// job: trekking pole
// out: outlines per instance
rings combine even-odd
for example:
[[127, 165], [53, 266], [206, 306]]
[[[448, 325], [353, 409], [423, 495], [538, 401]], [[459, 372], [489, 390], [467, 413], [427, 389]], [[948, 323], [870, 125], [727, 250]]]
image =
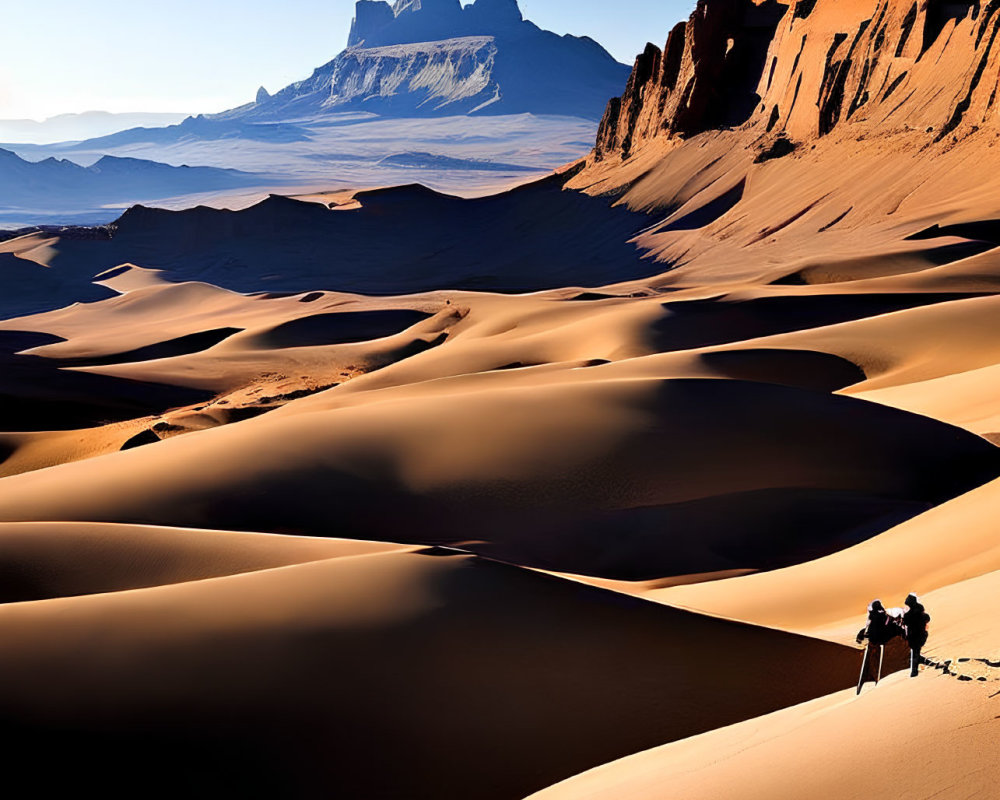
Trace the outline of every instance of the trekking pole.
[[856, 695], [860, 695], [865, 678], [868, 662], [870, 647], [866, 645], [863, 652], [863, 656], [861, 670], [857, 687]]
[[878, 672], [875, 683], [877, 685], [881, 677], [884, 655], [884, 645], [880, 645], [880, 654]]

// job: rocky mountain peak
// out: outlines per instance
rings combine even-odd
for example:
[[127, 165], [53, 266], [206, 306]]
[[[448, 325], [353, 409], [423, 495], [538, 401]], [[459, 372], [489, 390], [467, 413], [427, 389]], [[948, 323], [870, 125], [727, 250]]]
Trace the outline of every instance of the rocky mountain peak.
[[216, 115], [215, 119], [276, 122], [330, 114], [346, 110], [362, 110], [393, 117], [471, 114], [544, 114], [598, 120], [609, 97], [620, 91], [630, 71], [592, 39], [549, 33], [522, 17], [517, 0], [478, 0], [464, 7], [459, 0], [398, 0], [391, 5], [383, 0], [358, 0], [347, 49], [309, 76], [258, 102]]
[[431, 41], [470, 36], [495, 35], [515, 31], [524, 20], [516, 0], [479, 0], [464, 8], [459, 0], [398, 0], [391, 6], [383, 0], [359, 0], [356, 4], [356, 12], [348, 43], [349, 47], [373, 47]]

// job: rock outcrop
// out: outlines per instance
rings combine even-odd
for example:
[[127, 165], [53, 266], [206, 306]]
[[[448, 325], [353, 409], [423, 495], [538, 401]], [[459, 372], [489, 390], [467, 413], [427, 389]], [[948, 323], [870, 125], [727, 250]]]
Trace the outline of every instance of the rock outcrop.
[[482, 113], [499, 114], [527, 113], [558, 114], [598, 120], [609, 97], [621, 91], [629, 69], [615, 61], [600, 45], [586, 37], [560, 36], [543, 30], [523, 18], [516, 0], [479, 0], [464, 8], [459, 0], [399, 0], [392, 6], [380, 0], [359, 0], [346, 51], [305, 79], [272, 96], [215, 117], [241, 120], [283, 121], [347, 110], [362, 110], [397, 116]]
[[595, 152], [596, 159], [627, 158], [648, 141], [660, 137], [688, 137], [703, 131], [743, 125], [761, 134], [807, 141], [834, 134], [863, 135], [876, 129], [882, 132], [920, 131], [936, 142], [996, 122], [997, 86], [1000, 79], [1000, 0], [790, 0], [701, 0], [690, 20], [672, 30], [663, 51], [651, 44], [637, 59], [623, 96], [610, 102], [601, 124]]
[[756, 87], [769, 47], [788, 7], [774, 0], [758, 3], [753, 0], [700, 0], [688, 23], [680, 23], [671, 31], [664, 50], [650, 44], [637, 59], [623, 96], [609, 103], [600, 127], [596, 149], [597, 155], [619, 154], [626, 157], [641, 143], [657, 136], [690, 135], [715, 127], [743, 124], [752, 116], [760, 101]]
[[399, 0], [392, 6], [382, 0], [361, 0], [357, 4], [355, 17], [348, 43], [349, 47], [362, 46], [375, 47], [499, 33], [506, 30], [512, 32], [524, 21], [516, 0], [479, 0], [464, 8], [459, 0]]
[[319, 106], [332, 109], [360, 107], [385, 115], [420, 115], [440, 112], [472, 113], [486, 109], [500, 100], [500, 91], [493, 77], [496, 68], [497, 46], [493, 37], [465, 37], [417, 45], [394, 45], [372, 48], [350, 48], [331, 63], [329, 70], [323, 69], [295, 89], [298, 99], [314, 97]]

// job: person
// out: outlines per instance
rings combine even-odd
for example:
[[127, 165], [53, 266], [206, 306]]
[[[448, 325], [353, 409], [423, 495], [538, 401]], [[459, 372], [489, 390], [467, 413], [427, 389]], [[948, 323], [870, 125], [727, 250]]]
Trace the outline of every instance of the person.
[[897, 636], [903, 635], [903, 631], [899, 623], [890, 616], [879, 599], [874, 599], [868, 607], [868, 621], [866, 626], [860, 630], [857, 636], [857, 643], [861, 644], [866, 638], [868, 642], [865, 650], [857, 691], [859, 695], [866, 680], [873, 680], [876, 684], [881, 676], [882, 656], [881, 648]]
[[868, 607], [868, 624], [858, 632], [856, 641], [859, 645], [866, 637], [871, 645], [879, 646], [884, 645], [901, 633], [895, 621], [890, 618], [883, 605], [879, 599], [874, 599]]
[[914, 593], [910, 593], [904, 602], [906, 608], [902, 620], [905, 632], [905, 637], [911, 652], [910, 664], [911, 668], [910, 676], [915, 678], [918, 674], [918, 668], [922, 660], [921, 651], [928, 638], [927, 626], [930, 621], [930, 617]]

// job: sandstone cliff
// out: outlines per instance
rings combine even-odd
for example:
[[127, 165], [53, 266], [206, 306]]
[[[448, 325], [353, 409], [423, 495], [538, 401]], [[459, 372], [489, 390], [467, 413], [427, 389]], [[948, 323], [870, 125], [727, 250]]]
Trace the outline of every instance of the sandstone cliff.
[[609, 104], [602, 122], [595, 152], [598, 159], [626, 157], [655, 137], [685, 137], [712, 129], [741, 125], [762, 134], [783, 135], [795, 141], [813, 140], [837, 131], [858, 136], [874, 129], [884, 132], [919, 130], [939, 141], [995, 120], [996, 89], [1000, 72], [1000, 2], [925, 0], [746, 0], [701, 0], [690, 20], [672, 30], [663, 51], [651, 44], [638, 58], [624, 94]]

